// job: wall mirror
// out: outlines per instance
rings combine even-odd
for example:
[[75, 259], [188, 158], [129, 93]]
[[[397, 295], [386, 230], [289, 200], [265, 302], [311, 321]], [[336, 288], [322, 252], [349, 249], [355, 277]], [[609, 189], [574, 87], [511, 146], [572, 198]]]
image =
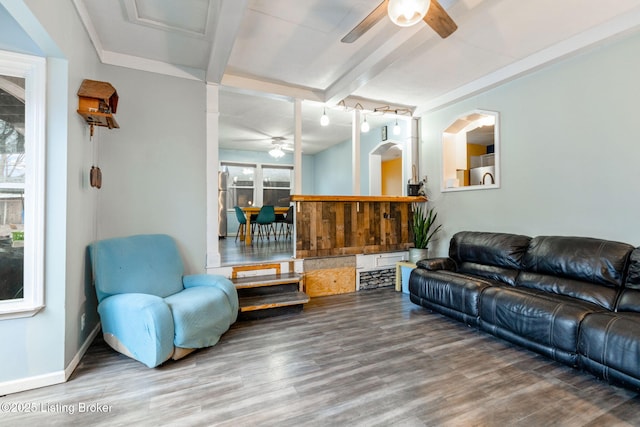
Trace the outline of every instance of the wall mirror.
[[500, 188], [500, 179], [499, 158], [500, 154], [499, 127], [499, 112], [476, 110], [458, 117], [442, 133], [443, 170], [442, 183], [442, 191], [453, 191]]

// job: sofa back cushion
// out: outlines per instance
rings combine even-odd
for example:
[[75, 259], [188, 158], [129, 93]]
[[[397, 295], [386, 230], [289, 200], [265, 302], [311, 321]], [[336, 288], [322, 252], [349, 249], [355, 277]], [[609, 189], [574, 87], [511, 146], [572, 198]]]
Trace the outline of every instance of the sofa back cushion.
[[630, 253], [628, 269], [623, 291], [618, 301], [617, 311], [623, 311], [640, 312], [640, 248], [637, 248]]
[[184, 268], [175, 242], [170, 236], [159, 234], [154, 235], [138, 235], [127, 237], [107, 239], [92, 243], [89, 247], [89, 252], [98, 300], [99, 302], [111, 295], [127, 293], [139, 293], [155, 295], [163, 298], [183, 290], [182, 279]]
[[530, 246], [523, 258], [524, 270], [519, 276], [516, 285], [580, 299], [597, 304], [609, 310], [614, 308], [619, 290], [622, 286], [630, 253], [634, 248], [629, 244], [585, 237], [540, 236], [532, 239]]
[[477, 232], [464, 231], [455, 234], [450, 241], [449, 256], [457, 263], [457, 272], [472, 274], [513, 285], [520, 269], [522, 258], [528, 247], [531, 238], [527, 236], [503, 233]]
[[625, 288], [632, 289], [640, 291], [640, 248], [636, 248], [630, 253], [627, 275], [625, 283]]
[[524, 269], [531, 272], [578, 280], [613, 287], [621, 287], [629, 257], [634, 248], [629, 244], [585, 237], [540, 236], [532, 239], [529, 247], [523, 259]]

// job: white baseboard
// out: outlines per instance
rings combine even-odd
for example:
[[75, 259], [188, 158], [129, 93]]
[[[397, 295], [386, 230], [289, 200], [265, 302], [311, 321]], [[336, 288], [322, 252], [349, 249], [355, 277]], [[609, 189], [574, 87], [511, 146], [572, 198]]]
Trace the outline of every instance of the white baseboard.
[[64, 371], [57, 371], [51, 373], [8, 381], [0, 383], [0, 395], [3, 395], [15, 393], [61, 383], [66, 381], [64, 374]]
[[101, 328], [101, 324], [102, 323], [98, 322], [76, 354], [64, 371], [65, 377], [66, 382], [70, 377], [73, 372], [79, 364], [82, 358], [88, 349], [99, 332]]
[[102, 324], [98, 323], [87, 338], [67, 367], [63, 370], [40, 375], [17, 379], [0, 383], [0, 396], [34, 389], [52, 385], [66, 382], [80, 362], [82, 358], [97, 335], [100, 330]]

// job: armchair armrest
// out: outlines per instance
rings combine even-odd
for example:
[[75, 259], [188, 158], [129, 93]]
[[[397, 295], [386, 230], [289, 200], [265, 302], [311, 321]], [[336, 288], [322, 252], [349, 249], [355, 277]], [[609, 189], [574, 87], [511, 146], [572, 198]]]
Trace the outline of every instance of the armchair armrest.
[[[233, 312], [237, 314], [239, 306], [237, 291], [234, 284], [227, 278], [221, 275], [201, 274], [189, 275], [183, 276], [183, 285], [185, 289], [188, 288], [202, 286], [208, 286], [215, 287], [223, 291], [226, 295]], [[235, 317], [231, 322], [235, 322]]]
[[448, 257], [442, 257], [440, 258], [434, 258], [424, 259], [417, 262], [417, 267], [428, 270], [443, 270], [456, 271], [457, 267], [455, 261]]
[[112, 295], [102, 300], [98, 307], [105, 341], [116, 350], [143, 363], [149, 367], [156, 367], [171, 357], [174, 350], [174, 324], [171, 310], [161, 297], [138, 293]]

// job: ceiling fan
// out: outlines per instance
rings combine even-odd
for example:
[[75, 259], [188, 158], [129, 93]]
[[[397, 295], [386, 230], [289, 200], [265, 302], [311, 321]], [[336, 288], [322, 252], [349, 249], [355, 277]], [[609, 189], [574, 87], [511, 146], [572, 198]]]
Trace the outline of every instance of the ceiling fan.
[[344, 43], [351, 43], [355, 41], [370, 29], [387, 14], [396, 25], [403, 26], [410, 26], [415, 24], [422, 20], [444, 39], [452, 34], [457, 28], [456, 24], [437, 0], [383, 0], [376, 8], [345, 36], [340, 41]]
[[269, 154], [273, 157], [278, 158], [285, 156], [285, 151], [293, 152], [294, 148], [291, 144], [287, 142], [285, 137], [273, 137], [272, 142], [273, 148], [269, 150]]

